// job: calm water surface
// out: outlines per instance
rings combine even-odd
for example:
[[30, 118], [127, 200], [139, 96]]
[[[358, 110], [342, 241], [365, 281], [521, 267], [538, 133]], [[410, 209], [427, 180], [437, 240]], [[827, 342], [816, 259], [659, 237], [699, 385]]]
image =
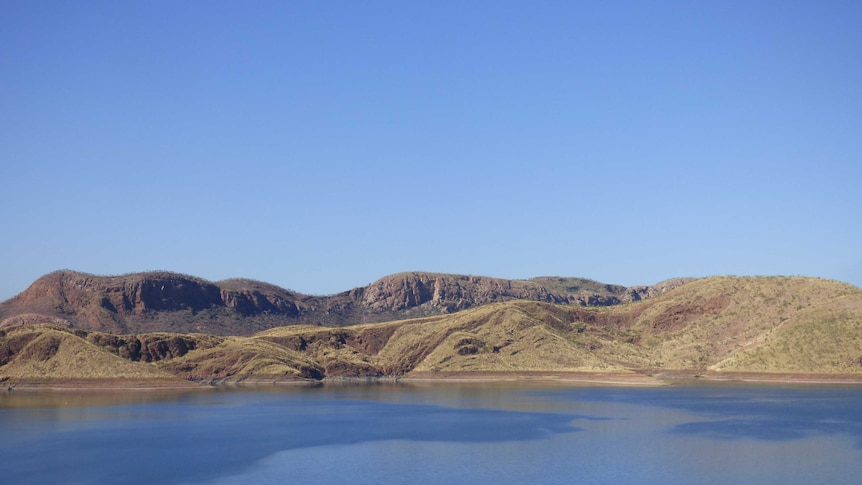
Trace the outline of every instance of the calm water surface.
[[237, 484], [260, 483], [326, 484], [345, 483], [394, 484], [482, 483], [607, 484], [848, 484], [862, 481], [862, 387], [792, 387], [724, 385], [688, 385], [649, 389], [491, 385], [443, 385], [371, 384], [354, 386], [177, 393], [82, 394], [13, 392], [0, 394], [0, 467], [3, 483], [96, 483]]

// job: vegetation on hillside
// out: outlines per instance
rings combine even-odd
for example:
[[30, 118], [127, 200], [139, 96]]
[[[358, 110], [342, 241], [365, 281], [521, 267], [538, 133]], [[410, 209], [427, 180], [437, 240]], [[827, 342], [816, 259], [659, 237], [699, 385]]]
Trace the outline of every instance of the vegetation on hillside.
[[307, 379], [349, 376], [391, 376], [488, 372], [574, 372], [723, 374], [741, 372], [804, 374], [862, 374], [862, 290], [849, 285], [821, 279], [772, 277], [764, 278], [715, 277], [694, 281], [652, 299], [609, 307], [595, 308], [527, 301], [495, 303], [451, 314], [339, 328], [299, 325], [269, 329], [248, 337], [219, 337], [201, 334], [154, 333], [122, 336], [77, 330], [53, 323], [19, 325], [0, 330], [0, 379], [11, 381], [32, 379], [173, 377], [195, 381]]

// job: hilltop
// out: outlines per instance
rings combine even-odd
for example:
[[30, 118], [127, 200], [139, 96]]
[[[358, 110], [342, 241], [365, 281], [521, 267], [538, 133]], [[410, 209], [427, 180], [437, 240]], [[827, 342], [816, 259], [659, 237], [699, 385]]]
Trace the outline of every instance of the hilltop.
[[746, 375], [862, 379], [862, 289], [835, 281], [797, 277], [714, 277], [693, 281], [652, 298], [609, 307], [593, 307], [522, 300], [493, 303], [450, 314], [337, 328], [301, 325], [268, 329], [248, 337], [169, 333], [118, 335], [73, 329], [53, 323], [14, 325], [0, 331], [0, 381], [21, 382], [92, 376], [109, 377], [180, 379], [197, 382], [234, 381], [272, 382], [281, 380], [365, 376], [441, 377], [489, 375], [596, 375], [637, 376], [698, 375], [719, 378]]
[[0, 327], [31, 321], [47, 320], [76, 329], [120, 334], [166, 331], [183, 333], [198, 332], [219, 335], [248, 335], [270, 328], [299, 324], [326, 326], [343, 326], [447, 314], [491, 303], [515, 300], [527, 300], [584, 306], [606, 306], [646, 299], [685, 283], [690, 279], [670, 280], [653, 286], [623, 287], [580, 278], [543, 277], [526, 280], [512, 280], [475, 276], [417, 272], [401, 273], [384, 277], [366, 286], [327, 296], [307, 295], [255, 280], [237, 279], [212, 282], [197, 277], [167, 272], [137, 273], [119, 276], [100, 276], [70, 271], [58, 271], [41, 277], [20, 294], [0, 304]]

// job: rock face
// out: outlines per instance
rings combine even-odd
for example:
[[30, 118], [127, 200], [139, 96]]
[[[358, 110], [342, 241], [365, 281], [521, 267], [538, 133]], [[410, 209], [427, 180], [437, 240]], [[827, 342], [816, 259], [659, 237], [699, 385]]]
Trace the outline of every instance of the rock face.
[[85, 337], [91, 343], [125, 359], [135, 362], [154, 362], [181, 357], [193, 350], [211, 348], [222, 342], [223, 338], [206, 335], [149, 334], [137, 335], [119, 335], [96, 333], [91, 333]]
[[[348, 327], [282, 326], [244, 337], [161, 332], [119, 335], [85, 330], [51, 322], [44, 324], [15, 322], [0, 331], [0, 383], [14, 384], [67, 379], [115, 379], [125, 382], [138, 378], [166, 378], [210, 382], [276, 382], [295, 379], [397, 376], [465, 376], [472, 373], [569, 372], [681, 376], [741, 376], [756, 372], [774, 379], [775, 375], [862, 379], [862, 289], [834, 281], [800, 277], [712, 277], [698, 280], [653, 298], [615, 308], [562, 305], [522, 300], [483, 305], [456, 313]], [[370, 302], [389, 301], [389, 305], [414, 305], [408, 309], [435, 308], [434, 284], [466, 288], [471, 284], [484, 286], [483, 278], [442, 275], [399, 275], [370, 289], [384, 294], [368, 298]], [[362, 299], [373, 293], [364, 288], [340, 295], [361, 305]], [[558, 283], [577, 292], [585, 287], [565, 279], [546, 282], [546, 289]], [[186, 315], [185, 310], [152, 312], [161, 315]], [[250, 287], [264, 295], [273, 288]], [[259, 321], [263, 314], [237, 321]], [[200, 314], [219, 315], [213, 309]], [[521, 283], [511, 282], [512, 292]]]
[[620, 301], [622, 303], [629, 303], [655, 297], [680, 286], [693, 280], [692, 278], [675, 278], [666, 280], [651, 286], [637, 286], [626, 289]]
[[69, 271], [58, 271], [40, 278], [21, 294], [0, 304], [0, 327], [48, 322], [86, 330], [118, 334], [166, 331], [177, 332], [199, 332], [220, 335], [246, 335], [269, 328], [294, 324], [341, 326], [444, 314], [492, 303], [513, 300], [524, 300], [584, 306], [605, 306], [647, 299], [672, 289], [690, 280], [669, 280], [658, 285], [628, 288], [575, 278], [542, 277], [531, 280], [511, 280], [473, 276], [413, 272], [386, 276], [367, 286], [328, 296], [303, 295], [262, 282], [240, 279], [211, 282], [195, 277], [166, 272], [154, 272], [105, 277]]
[[459, 275], [445, 275], [425, 273], [403, 273], [383, 278], [364, 288], [361, 303], [372, 311], [401, 311], [428, 304], [451, 312], [495, 302], [517, 299], [562, 303], [569, 302], [565, 296], [551, 293], [543, 286], [534, 282]]

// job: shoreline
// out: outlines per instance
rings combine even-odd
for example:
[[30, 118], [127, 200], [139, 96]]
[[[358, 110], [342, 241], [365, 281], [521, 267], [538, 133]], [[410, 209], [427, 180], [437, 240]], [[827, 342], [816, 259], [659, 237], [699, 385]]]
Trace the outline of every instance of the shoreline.
[[656, 387], [666, 385], [662, 380], [645, 374], [631, 373], [571, 372], [549, 371], [488, 371], [486, 372], [453, 372], [449, 373], [439, 372], [419, 372], [402, 377], [400, 381], [410, 383], [428, 383], [437, 382], [468, 383], [472, 382], [481, 383], [501, 382], [544, 383], [551, 383], [576, 386], [583, 385], [605, 385], [627, 387]]
[[129, 391], [151, 392], [156, 391], [178, 391], [201, 390], [208, 388], [195, 382], [178, 379], [121, 379], [112, 378], [106, 379], [9, 379], [0, 383], [0, 392], [20, 392], [47, 391], [72, 392]]
[[236, 388], [277, 387], [314, 387], [332, 385], [393, 384], [462, 384], [515, 383], [549, 384], [569, 386], [655, 387], [696, 383], [738, 383], [776, 385], [862, 385], [862, 374], [813, 374], [791, 373], [713, 372], [700, 373], [689, 371], [668, 371], [651, 373], [623, 372], [509, 371], [487, 371], [483, 372], [419, 372], [403, 376], [353, 377], [342, 376], [320, 380], [289, 378], [251, 378], [234, 380], [226, 379], [193, 381], [165, 379], [8, 379], [1, 383], [0, 392], [33, 392], [46, 391], [69, 392], [129, 391], [140, 392], [163, 391], [194, 391]]
[[422, 373], [403, 377], [401, 380], [407, 382], [459, 382], [463, 383], [476, 382], [542, 382], [576, 386], [583, 385], [615, 386], [624, 387], [656, 387], [697, 383], [739, 383], [777, 385], [862, 385], [862, 374], [811, 374], [789, 373], [717, 372], [700, 373], [689, 371], [669, 371], [650, 373], [552, 372], [482, 372], [460, 373]]

